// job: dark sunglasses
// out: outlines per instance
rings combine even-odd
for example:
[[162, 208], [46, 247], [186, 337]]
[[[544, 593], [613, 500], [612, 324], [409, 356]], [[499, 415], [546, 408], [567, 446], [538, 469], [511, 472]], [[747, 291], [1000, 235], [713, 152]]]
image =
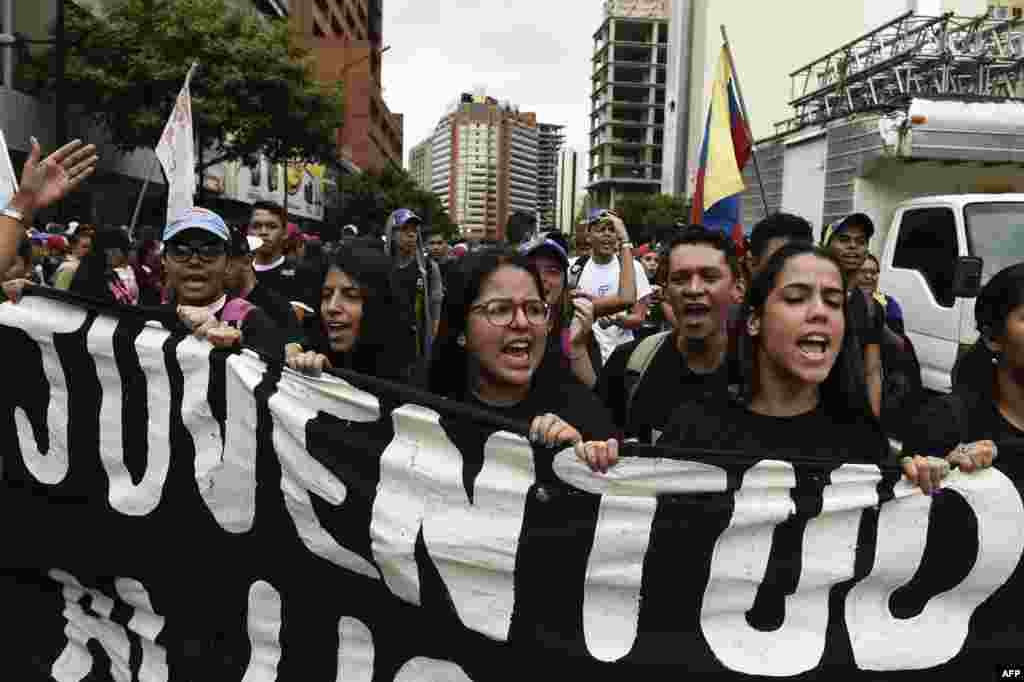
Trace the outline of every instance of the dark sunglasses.
[[215, 241], [200, 243], [193, 243], [171, 242], [166, 245], [166, 252], [169, 258], [179, 262], [189, 262], [193, 256], [197, 256], [203, 262], [210, 263], [225, 255], [227, 250], [225, 242]]

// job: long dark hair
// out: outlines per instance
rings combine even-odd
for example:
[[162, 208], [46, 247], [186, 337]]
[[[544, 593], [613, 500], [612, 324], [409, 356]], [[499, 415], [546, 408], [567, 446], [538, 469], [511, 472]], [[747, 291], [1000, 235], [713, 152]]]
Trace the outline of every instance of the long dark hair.
[[428, 380], [428, 390], [438, 395], [459, 400], [465, 400], [469, 381], [468, 354], [463, 346], [458, 343], [459, 336], [466, 333], [470, 309], [488, 278], [501, 267], [510, 266], [526, 271], [536, 284], [538, 293], [542, 296], [544, 291], [539, 273], [526, 257], [511, 249], [495, 247], [463, 256], [449, 275], [448, 286], [441, 318], [438, 337], [434, 345]]
[[980, 337], [958, 364], [953, 379], [954, 388], [965, 388], [988, 398], [995, 398], [995, 365], [993, 361], [996, 357], [986, 342], [1005, 335], [1007, 320], [1012, 311], [1024, 303], [1024, 262], [1005, 268], [996, 274], [982, 289], [975, 303], [975, 318]]
[[[825, 411], [840, 421], [866, 418], [877, 424], [870, 407], [864, 375], [863, 357], [859, 339], [849, 325], [848, 303], [845, 294], [843, 300], [843, 315], [847, 323], [840, 350], [832, 369], [820, 388], [820, 402]], [[842, 277], [844, 293], [849, 289], [838, 260], [829, 251], [805, 242], [795, 241], [788, 243], [776, 251], [752, 282], [744, 304], [744, 319], [749, 319], [752, 314], [763, 312], [766, 300], [778, 284], [777, 279], [789, 260], [801, 255], [810, 254], [833, 264]], [[744, 325], [737, 345], [740, 383], [737, 400], [749, 405], [757, 380], [756, 358], [758, 341], [749, 335], [746, 325]]]
[[392, 283], [390, 262], [381, 250], [357, 243], [337, 250], [321, 263], [319, 281], [321, 290], [330, 269], [336, 269], [346, 274], [362, 290], [364, 298], [359, 337], [348, 358], [338, 358], [332, 351], [322, 327], [312, 331], [314, 348], [355, 371], [383, 378], [408, 380], [407, 370], [414, 361], [414, 351], [410, 325]]

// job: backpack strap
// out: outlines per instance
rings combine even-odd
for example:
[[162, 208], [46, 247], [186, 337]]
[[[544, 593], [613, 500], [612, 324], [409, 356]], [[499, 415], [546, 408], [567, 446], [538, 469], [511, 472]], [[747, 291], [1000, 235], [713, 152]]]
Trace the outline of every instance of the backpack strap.
[[641, 383], [653, 359], [664, 343], [671, 335], [673, 331], [665, 331], [646, 337], [635, 347], [627, 361], [625, 394], [625, 422], [628, 426], [631, 408], [633, 401]]
[[568, 288], [573, 289], [577, 288], [583, 271], [589, 261], [590, 257], [589, 255], [585, 255], [578, 258], [570, 267], [568, 271]]
[[968, 419], [969, 409], [965, 397], [955, 392], [948, 395], [946, 399], [948, 403], [952, 408], [959, 436], [959, 444], [965, 444], [969, 442], [969, 435], [970, 431], [968, 423]]

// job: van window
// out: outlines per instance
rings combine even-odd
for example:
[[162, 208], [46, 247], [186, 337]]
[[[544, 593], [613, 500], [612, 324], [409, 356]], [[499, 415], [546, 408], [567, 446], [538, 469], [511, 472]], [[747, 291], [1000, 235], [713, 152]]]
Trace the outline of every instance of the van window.
[[974, 203], [966, 205], [964, 213], [968, 244], [970, 254], [983, 258], [982, 285], [994, 275], [1004, 268], [1024, 261], [1024, 203], [1016, 202], [997, 202], [995, 203]]
[[959, 254], [955, 220], [952, 210], [947, 208], [924, 208], [905, 211], [902, 217], [899, 235], [893, 258], [893, 267], [920, 271], [926, 281], [936, 302], [945, 307], [952, 307], [954, 303], [952, 292], [953, 274]]

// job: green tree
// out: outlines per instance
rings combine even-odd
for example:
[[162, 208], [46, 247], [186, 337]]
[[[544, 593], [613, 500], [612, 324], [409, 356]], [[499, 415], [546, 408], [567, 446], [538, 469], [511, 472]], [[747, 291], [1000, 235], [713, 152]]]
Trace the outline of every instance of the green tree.
[[[71, 47], [68, 53], [64, 90], [71, 106], [102, 126], [121, 152], [155, 147], [192, 61], [200, 64], [190, 84], [194, 126], [203, 148], [215, 150], [203, 159], [199, 171], [216, 163], [262, 152], [275, 163], [297, 158], [324, 163], [336, 159], [335, 131], [343, 124], [341, 84], [324, 85], [315, 80], [310, 53], [291, 43], [288, 23], [236, 9], [225, 0], [110, 0], [101, 17], [65, 0], [67, 37]], [[52, 90], [55, 86], [50, 55], [42, 54], [26, 66], [38, 83]]]
[[654, 238], [658, 231], [673, 226], [679, 222], [689, 222], [688, 206], [684, 197], [667, 194], [632, 194], [624, 197], [617, 203], [617, 210], [628, 227], [634, 240], [645, 241]]
[[341, 177], [339, 187], [341, 197], [343, 221], [359, 226], [361, 233], [381, 233], [391, 212], [399, 208], [411, 209], [423, 218], [427, 226], [441, 231], [449, 240], [457, 234], [459, 228], [451, 221], [447, 212], [436, 195], [419, 187], [408, 172], [390, 164], [379, 172], [369, 170], [364, 173]]

